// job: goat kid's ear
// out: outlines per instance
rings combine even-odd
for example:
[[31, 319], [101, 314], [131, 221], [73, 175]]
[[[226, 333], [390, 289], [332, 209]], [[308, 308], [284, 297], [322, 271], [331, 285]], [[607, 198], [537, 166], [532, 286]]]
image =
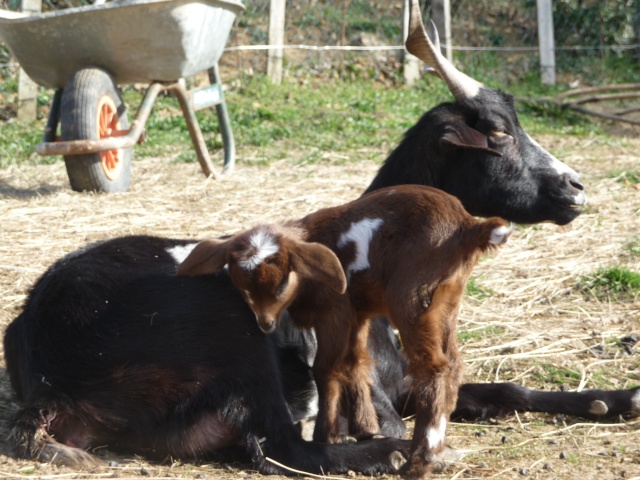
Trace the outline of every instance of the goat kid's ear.
[[187, 257], [177, 268], [177, 276], [196, 276], [216, 273], [220, 271], [228, 261], [228, 256], [229, 242], [215, 239], [207, 239], [198, 243]]
[[502, 153], [489, 147], [487, 140], [487, 136], [463, 123], [464, 122], [454, 122], [446, 127], [444, 133], [441, 138], [441, 143], [446, 145], [482, 151], [490, 155], [501, 157]]
[[322, 244], [296, 241], [295, 247], [291, 249], [290, 257], [293, 269], [304, 278], [318, 281], [328, 286], [338, 293], [344, 294], [347, 287], [347, 282], [345, 274], [340, 262], [334, 252]]

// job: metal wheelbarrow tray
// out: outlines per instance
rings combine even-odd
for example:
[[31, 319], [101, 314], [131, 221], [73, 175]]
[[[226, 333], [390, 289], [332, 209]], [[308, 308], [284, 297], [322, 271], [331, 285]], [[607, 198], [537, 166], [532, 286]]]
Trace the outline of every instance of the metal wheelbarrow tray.
[[[120, 191], [129, 189], [131, 148], [140, 139], [153, 104], [160, 91], [169, 89], [179, 99], [201, 167], [206, 175], [215, 174], [193, 110], [216, 105], [225, 150], [224, 171], [231, 172], [235, 159], [235, 150], [217, 67], [236, 15], [245, 9], [240, 0], [124, 0], [33, 15], [0, 10], [0, 40], [5, 42], [27, 74], [40, 85], [56, 89], [43, 142], [35, 148], [42, 155], [63, 154], [72, 187], [77, 190]], [[137, 115], [130, 128], [118, 85], [135, 83], [150, 83]], [[187, 92], [181, 79], [209, 69], [211, 86], [196, 92]], [[60, 121], [62, 141], [55, 141], [57, 126]]]

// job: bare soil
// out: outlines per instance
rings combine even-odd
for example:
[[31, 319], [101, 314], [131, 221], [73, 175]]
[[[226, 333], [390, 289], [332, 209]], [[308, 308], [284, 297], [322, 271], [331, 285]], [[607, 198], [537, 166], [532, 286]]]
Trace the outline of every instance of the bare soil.
[[[585, 212], [569, 226], [542, 225], [517, 228], [505, 248], [481, 261], [474, 272], [474, 283], [485, 295], [466, 297], [460, 313], [460, 330], [467, 382], [508, 381], [543, 389], [629, 388], [640, 384], [640, 355], [624, 349], [616, 340], [628, 334], [640, 335], [640, 299], [637, 294], [623, 300], [592, 295], [579, 289], [580, 278], [602, 267], [622, 266], [640, 273], [640, 255], [633, 255], [629, 245], [640, 238], [640, 189], [615, 177], [619, 172], [640, 170], [640, 141], [633, 131], [631, 136], [612, 139], [547, 136], [538, 140], [581, 173], [591, 202]], [[71, 192], [62, 161], [50, 166], [26, 165], [0, 170], [0, 325], [3, 329], [17, 315], [33, 282], [57, 258], [90, 242], [121, 235], [145, 233], [185, 238], [225, 235], [261, 222], [299, 217], [314, 210], [357, 198], [371, 179], [379, 165], [361, 158], [379, 158], [381, 152], [354, 152], [353, 159], [329, 154], [314, 164], [301, 163], [302, 153], [291, 150], [286, 160], [258, 167], [266, 152], [240, 148], [237, 173], [221, 182], [203, 178], [196, 164], [176, 163], [170, 158], [145, 158], [134, 162], [133, 185], [129, 193], [108, 195]], [[433, 478], [640, 479], [640, 420], [618, 420], [597, 424], [578, 419], [539, 414], [522, 414], [487, 422], [455, 424], [448, 430], [451, 446], [468, 451], [463, 459]], [[6, 424], [16, 407], [4, 370], [0, 370], [0, 455], [0, 478], [98, 478], [107, 477], [250, 478], [258, 475], [248, 464], [196, 464], [169, 459], [160, 465], [135, 456], [119, 457], [102, 450], [96, 452], [106, 460], [104, 466], [91, 471], [78, 471], [7, 457]]]

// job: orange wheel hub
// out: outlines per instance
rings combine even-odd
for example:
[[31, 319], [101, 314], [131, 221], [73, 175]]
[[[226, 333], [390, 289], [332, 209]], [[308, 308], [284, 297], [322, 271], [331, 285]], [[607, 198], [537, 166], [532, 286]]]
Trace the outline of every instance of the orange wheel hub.
[[[102, 96], [98, 102], [97, 115], [98, 137], [100, 139], [112, 136], [112, 132], [116, 132], [120, 130], [120, 123], [116, 105], [112, 99], [108, 96]], [[109, 180], [115, 180], [119, 175], [124, 165], [123, 156], [123, 150], [116, 150], [100, 151], [100, 160], [104, 173]]]

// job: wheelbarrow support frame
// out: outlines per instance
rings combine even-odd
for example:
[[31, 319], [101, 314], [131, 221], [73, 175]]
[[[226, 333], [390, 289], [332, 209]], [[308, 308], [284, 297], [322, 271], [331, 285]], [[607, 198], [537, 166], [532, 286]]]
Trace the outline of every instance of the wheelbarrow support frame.
[[216, 87], [219, 93], [218, 101], [205, 107], [215, 105], [222, 137], [224, 150], [224, 160], [222, 172], [218, 173], [212, 162], [201, 130], [196, 116], [191, 93], [185, 88], [183, 80], [175, 82], [154, 82], [148, 87], [137, 112], [136, 117], [127, 133], [95, 140], [55, 141], [55, 134], [60, 116], [60, 101], [62, 94], [62, 89], [56, 90], [45, 131], [43, 141], [35, 146], [36, 152], [41, 155], [61, 155], [65, 156], [97, 153], [103, 151], [125, 149], [130, 148], [141, 141], [149, 117], [158, 94], [162, 91], [169, 91], [177, 98], [187, 125], [190, 136], [195, 149], [198, 161], [204, 174], [208, 177], [219, 178], [223, 175], [232, 173], [235, 165], [235, 144], [230, 124], [226, 105], [219, 80], [218, 67], [216, 63], [209, 71], [210, 82], [212, 87]]

